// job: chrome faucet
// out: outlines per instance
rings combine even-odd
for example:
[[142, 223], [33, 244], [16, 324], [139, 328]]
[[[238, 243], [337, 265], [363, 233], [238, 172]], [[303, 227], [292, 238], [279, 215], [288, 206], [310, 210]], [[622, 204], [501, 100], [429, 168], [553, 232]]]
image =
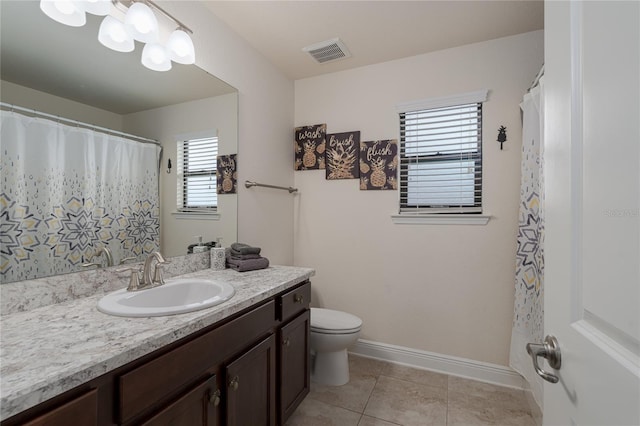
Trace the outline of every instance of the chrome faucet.
[[114, 265], [112, 252], [110, 250], [107, 246], [102, 246], [96, 250], [94, 254], [88, 259], [90, 263], [86, 263], [82, 264], [82, 267], [87, 267], [96, 266], [99, 268], [103, 267], [102, 263], [98, 263], [92, 262], [94, 258], [103, 254], [105, 255], [107, 263], [105, 267], [109, 267]]
[[[143, 269], [138, 265], [128, 268], [117, 269], [116, 272], [122, 272], [131, 271], [131, 276], [127, 291], [135, 291], [142, 290], [158, 286], [164, 284], [164, 280], [162, 274], [162, 266], [171, 262], [165, 260], [165, 259], [160, 252], [152, 252], [145, 261]], [[152, 264], [155, 258], [156, 262], [152, 276]]]
[[[160, 252], [154, 252], [149, 255], [144, 264], [143, 274], [142, 287], [150, 287], [164, 284], [161, 267], [165, 264], [170, 263], [164, 259]], [[154, 272], [152, 277], [151, 266], [154, 259], [157, 261]]]
[[103, 246], [96, 251], [96, 256], [103, 254], [105, 255], [107, 261], [107, 265], [105, 266], [109, 267], [114, 265], [113, 256], [111, 251], [107, 246]]

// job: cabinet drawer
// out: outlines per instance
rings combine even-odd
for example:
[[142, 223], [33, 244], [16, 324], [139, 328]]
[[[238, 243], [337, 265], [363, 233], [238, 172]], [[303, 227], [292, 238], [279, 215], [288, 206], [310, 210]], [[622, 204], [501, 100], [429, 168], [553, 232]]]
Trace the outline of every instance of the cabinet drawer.
[[143, 423], [142, 426], [164, 426], [169, 425], [212, 426], [216, 426], [216, 418], [213, 411], [217, 407], [212, 398], [217, 389], [216, 382], [216, 376], [212, 376], [186, 393], [176, 401], [170, 404], [149, 420]]
[[311, 296], [311, 284], [307, 281], [306, 283], [280, 296], [278, 300], [279, 310], [279, 319], [284, 322], [293, 317], [304, 310], [308, 308]]
[[223, 360], [233, 355], [262, 336], [275, 325], [275, 302], [271, 301], [186, 343], [181, 346], [146, 363], [119, 377], [119, 404], [118, 415], [120, 423], [126, 423], [145, 413], [148, 409], [160, 405], [181, 391]]
[[97, 425], [97, 391], [94, 389], [79, 397], [59, 407], [24, 424], [26, 426], [42, 426], [46, 425], [53, 426], [65, 426], [74, 424], [81, 425]]

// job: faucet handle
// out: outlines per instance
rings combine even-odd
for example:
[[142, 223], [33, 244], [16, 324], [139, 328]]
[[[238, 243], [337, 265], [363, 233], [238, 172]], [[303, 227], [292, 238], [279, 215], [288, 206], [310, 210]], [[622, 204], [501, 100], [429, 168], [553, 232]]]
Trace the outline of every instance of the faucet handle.
[[160, 262], [156, 263], [154, 270], [154, 274], [152, 282], [157, 284], [160, 285], [164, 284], [164, 281], [162, 271], [162, 266], [167, 263], [171, 263], [167, 261], [163, 261], [165, 262]]
[[134, 257], [127, 257], [120, 260], [119, 265], [122, 265], [129, 261], [133, 261], [137, 260], [137, 257], [133, 256]]
[[139, 266], [138, 267], [122, 268], [116, 270], [116, 272], [126, 272], [130, 271], [131, 273], [129, 284], [126, 291], [136, 291], [140, 289], [140, 274], [141, 270]]
[[88, 268], [94, 266], [96, 266], [101, 269], [102, 265], [98, 263], [88, 262], [90, 263], [83, 263], [81, 266], [84, 268]]

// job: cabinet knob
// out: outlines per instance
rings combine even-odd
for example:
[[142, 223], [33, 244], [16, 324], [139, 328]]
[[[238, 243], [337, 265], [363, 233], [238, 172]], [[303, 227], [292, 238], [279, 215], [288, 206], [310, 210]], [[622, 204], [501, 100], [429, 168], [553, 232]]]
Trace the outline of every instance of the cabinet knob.
[[290, 345], [290, 339], [291, 338], [287, 337], [283, 339], [283, 344], [285, 347], [289, 347]]
[[221, 401], [220, 397], [221, 393], [219, 389], [218, 389], [210, 396], [209, 401], [212, 404], [216, 407], [219, 406], [219, 405]]
[[300, 304], [304, 303], [304, 297], [302, 295], [296, 294], [294, 296], [294, 303], [300, 303]]
[[236, 376], [230, 381], [229, 386], [234, 391], [238, 389], [239, 383], [239, 378], [240, 377]]

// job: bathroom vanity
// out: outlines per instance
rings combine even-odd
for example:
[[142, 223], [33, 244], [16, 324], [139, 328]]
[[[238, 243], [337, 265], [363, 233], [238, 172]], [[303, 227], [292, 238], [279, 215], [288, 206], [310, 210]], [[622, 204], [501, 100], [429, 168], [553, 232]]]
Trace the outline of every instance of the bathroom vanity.
[[150, 318], [121, 318], [100, 313], [95, 308], [99, 295], [5, 316], [2, 320], [3, 335], [2, 372], [2, 426], [23, 424], [34, 425], [282, 425], [309, 392], [309, 304], [311, 293], [309, 278], [313, 273], [312, 269], [275, 266], [266, 270], [247, 273], [204, 270], [187, 276], [226, 280], [236, 288], [236, 295], [230, 300], [213, 308], [180, 315]]

